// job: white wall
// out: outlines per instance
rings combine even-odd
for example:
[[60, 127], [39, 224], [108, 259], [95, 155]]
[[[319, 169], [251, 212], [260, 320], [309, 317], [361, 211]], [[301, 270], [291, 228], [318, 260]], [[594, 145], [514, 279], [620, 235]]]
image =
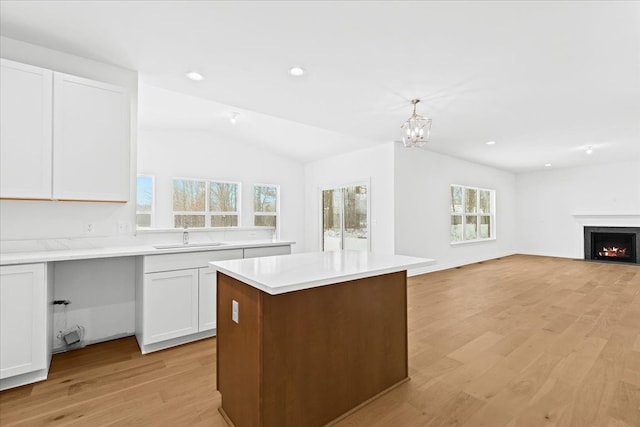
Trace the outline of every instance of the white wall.
[[135, 327], [135, 289], [134, 285], [135, 271], [135, 257], [125, 257], [75, 261], [54, 262], [54, 297], [58, 300], [70, 300], [71, 304], [67, 308], [66, 313], [62, 306], [55, 306], [53, 330], [54, 338], [54, 349], [64, 348], [64, 342], [56, 338], [60, 332], [80, 324], [84, 329], [83, 344], [89, 344], [123, 336], [133, 335]]
[[633, 215], [640, 216], [640, 161], [631, 161], [557, 170], [549, 170], [517, 175], [517, 215], [519, 227], [517, 249], [519, 253], [560, 257], [583, 258], [583, 237], [581, 233], [581, 225], [590, 225], [584, 221], [598, 221], [592, 225], [639, 225], [639, 219], [624, 218]]
[[321, 188], [331, 187], [371, 180], [369, 192], [371, 217], [369, 220], [370, 228], [371, 250], [377, 252], [394, 253], [394, 195], [393, 142], [368, 149], [360, 150], [310, 163], [305, 166], [305, 232], [306, 251], [316, 251], [321, 250]]
[[264, 150], [221, 137], [213, 130], [163, 130], [141, 129], [139, 133], [138, 150], [138, 169], [140, 174], [154, 175], [157, 220], [155, 226], [159, 228], [169, 228], [173, 226], [172, 215], [172, 186], [174, 177], [209, 179], [241, 182], [241, 226], [253, 226], [253, 184], [278, 184], [280, 188], [280, 239], [297, 241], [292, 248], [293, 253], [299, 251], [304, 245], [304, 230], [305, 226], [302, 211], [304, 200], [304, 166], [299, 162], [273, 154]]
[[[85, 230], [85, 223], [95, 223], [95, 231], [91, 237], [118, 235], [117, 223], [129, 223], [127, 234], [132, 235], [135, 216], [135, 186], [131, 186], [131, 202], [125, 204], [101, 203], [22, 201], [0, 200], [0, 225], [2, 240], [63, 238], [87, 237]], [[137, 72], [83, 58], [0, 36], [0, 50], [3, 58], [121, 86], [129, 92], [131, 103], [131, 177], [135, 178], [136, 139], [137, 129], [137, 101], [138, 79]]]
[[[516, 201], [516, 179], [514, 174], [421, 149], [408, 149], [397, 143], [395, 147], [395, 252], [401, 254], [432, 258], [438, 262], [435, 266], [420, 270], [422, 272], [438, 270], [508, 255], [515, 253]], [[450, 184], [458, 184], [496, 190], [496, 240], [456, 245], [450, 245]]]

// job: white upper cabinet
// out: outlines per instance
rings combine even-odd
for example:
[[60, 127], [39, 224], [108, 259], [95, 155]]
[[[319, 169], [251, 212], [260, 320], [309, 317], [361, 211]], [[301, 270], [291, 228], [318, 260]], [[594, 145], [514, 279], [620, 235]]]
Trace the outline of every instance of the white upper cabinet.
[[127, 96], [123, 89], [115, 86], [61, 73], [54, 73], [53, 172], [53, 198], [63, 200], [128, 201], [130, 168], [129, 157], [130, 114]]
[[1, 160], [0, 199], [30, 199], [128, 202], [130, 194], [130, 107], [129, 96], [125, 88], [2, 59], [1, 64], [0, 100]]
[[12, 61], [0, 59], [0, 198], [35, 199], [50, 199], [52, 186], [52, 71]]

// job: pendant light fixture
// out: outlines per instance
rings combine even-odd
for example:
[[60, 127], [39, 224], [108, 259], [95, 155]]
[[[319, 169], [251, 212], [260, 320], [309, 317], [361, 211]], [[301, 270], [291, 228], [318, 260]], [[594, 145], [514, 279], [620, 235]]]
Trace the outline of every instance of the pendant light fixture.
[[432, 120], [429, 118], [417, 115], [416, 110], [416, 105], [421, 101], [418, 99], [412, 99], [413, 109], [413, 113], [409, 119], [401, 126], [403, 143], [405, 147], [420, 147], [424, 145], [428, 142]]

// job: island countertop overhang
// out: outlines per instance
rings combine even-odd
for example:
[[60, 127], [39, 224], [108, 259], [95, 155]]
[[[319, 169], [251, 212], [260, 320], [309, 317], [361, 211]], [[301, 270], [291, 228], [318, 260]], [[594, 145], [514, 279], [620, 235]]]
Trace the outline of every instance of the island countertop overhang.
[[328, 285], [416, 268], [426, 267], [436, 262], [432, 259], [368, 252], [344, 250], [331, 252], [312, 252], [256, 258], [209, 262], [211, 266], [222, 273], [248, 284], [270, 295], [274, 295]]

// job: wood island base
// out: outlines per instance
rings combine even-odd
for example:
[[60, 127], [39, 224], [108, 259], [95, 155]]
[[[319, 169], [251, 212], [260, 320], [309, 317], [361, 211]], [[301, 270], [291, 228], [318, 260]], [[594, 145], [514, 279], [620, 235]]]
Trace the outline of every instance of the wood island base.
[[[333, 423], [388, 391], [408, 380], [406, 270], [275, 295], [270, 294], [217, 271], [217, 385], [222, 397], [221, 413], [228, 423], [236, 427], [274, 427], [321, 426]], [[232, 320], [232, 300], [238, 303], [238, 324]]]

